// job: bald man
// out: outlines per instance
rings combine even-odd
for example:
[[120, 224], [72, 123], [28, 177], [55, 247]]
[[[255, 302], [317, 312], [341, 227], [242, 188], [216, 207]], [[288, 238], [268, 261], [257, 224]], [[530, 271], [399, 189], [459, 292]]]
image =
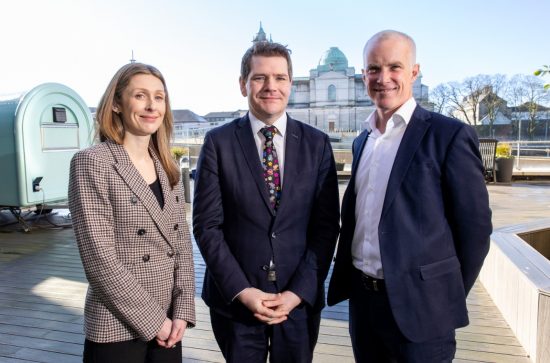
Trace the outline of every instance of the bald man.
[[352, 175], [342, 204], [342, 229], [328, 295], [329, 306], [349, 298], [350, 332], [356, 362], [451, 362], [456, 352], [455, 329], [468, 325], [466, 297], [477, 277], [489, 248], [489, 237], [492, 230], [491, 217], [476, 133], [469, 125], [424, 109], [417, 105], [413, 97], [413, 85], [419, 73], [419, 66], [416, 62], [416, 47], [412, 38], [401, 32], [387, 30], [375, 34], [364, 46], [363, 80], [377, 109], [366, 120], [368, 127], [353, 143]]

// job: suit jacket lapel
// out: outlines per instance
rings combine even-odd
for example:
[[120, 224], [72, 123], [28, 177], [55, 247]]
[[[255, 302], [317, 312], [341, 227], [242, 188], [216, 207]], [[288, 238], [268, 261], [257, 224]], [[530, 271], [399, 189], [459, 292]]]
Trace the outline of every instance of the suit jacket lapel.
[[274, 215], [274, 211], [271, 205], [267, 188], [263, 175], [263, 168], [259, 159], [257, 147], [253, 136], [250, 122], [247, 115], [239, 120], [235, 133], [242, 150], [244, 158], [249, 168], [254, 180], [267, 208], [271, 210]]
[[357, 168], [364, 148], [367, 142], [370, 132], [365, 130], [356, 138], [352, 145], [353, 149], [352, 169], [351, 176], [349, 183], [344, 194], [344, 198], [350, 198], [352, 195], [355, 199], [355, 187], [354, 187]]
[[368, 137], [370, 133], [369, 131], [365, 130], [358, 136], [353, 145], [354, 147], [353, 153], [352, 170], [352, 175], [355, 175], [356, 170], [364, 148], [368, 139]]
[[285, 145], [284, 169], [282, 190], [280, 203], [278, 209], [279, 214], [290, 201], [286, 201], [285, 195], [289, 195], [289, 191], [296, 182], [300, 155], [299, 148], [302, 135], [302, 131], [297, 121], [287, 116], [286, 136]]
[[[164, 207], [159, 214], [153, 214], [152, 216], [167, 242], [170, 244], [170, 234], [173, 227], [171, 224], [170, 218], [174, 212], [174, 197], [168, 177], [159, 159], [154, 150], [151, 148], [149, 149], [153, 159], [159, 180], [161, 184], [164, 201]], [[153, 193], [151, 193], [155, 199], [153, 204], [160, 210], [160, 206]], [[150, 186], [148, 191], [152, 192]]]
[[370, 133], [369, 131], [365, 130], [353, 141], [353, 158], [351, 166], [351, 177], [350, 179], [342, 200], [342, 211], [341, 215], [343, 226], [350, 227], [351, 233], [353, 233], [353, 228], [355, 228], [355, 176], [357, 172], [357, 168], [362, 155]]
[[417, 106], [406, 129], [396, 155], [388, 183], [381, 216], [383, 218], [385, 214], [388, 210], [398, 191], [415, 153], [421, 142], [430, 124], [426, 121], [430, 116], [429, 112]]
[[115, 167], [121, 178], [134, 193], [141, 202], [153, 220], [168, 243], [170, 234], [169, 230], [168, 211], [166, 207], [170, 208], [170, 213], [172, 210], [172, 202], [169, 198], [171, 189], [168, 182], [167, 177], [155, 153], [151, 152], [157, 173], [160, 180], [165, 202], [165, 211], [161, 209], [159, 204], [151, 189], [131, 161], [127, 153], [122, 146], [112, 142], [108, 142], [109, 147], [116, 161]]

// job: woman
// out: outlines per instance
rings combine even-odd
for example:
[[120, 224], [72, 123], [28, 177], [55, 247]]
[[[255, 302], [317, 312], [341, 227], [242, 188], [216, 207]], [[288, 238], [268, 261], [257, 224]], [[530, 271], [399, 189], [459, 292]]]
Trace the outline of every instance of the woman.
[[173, 121], [165, 80], [159, 71], [151, 66], [133, 62], [121, 68], [112, 79], [98, 106], [97, 118], [100, 143], [76, 154], [71, 163], [69, 190], [69, 206], [80, 254], [89, 285], [84, 312], [85, 324], [84, 362], [181, 362], [181, 340], [185, 329], [195, 325], [194, 297], [195, 293], [192, 247], [185, 217], [184, 200], [179, 171], [169, 151], [169, 141], [172, 133]]

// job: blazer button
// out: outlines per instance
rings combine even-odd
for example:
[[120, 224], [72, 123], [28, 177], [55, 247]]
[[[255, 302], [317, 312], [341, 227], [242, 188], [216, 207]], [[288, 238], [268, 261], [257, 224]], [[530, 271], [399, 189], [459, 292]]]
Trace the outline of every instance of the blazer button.
[[132, 204], [136, 204], [138, 202], [138, 198], [136, 196], [132, 196], [130, 201], [131, 201]]
[[144, 262], [148, 262], [150, 259], [150, 255], [148, 254], [146, 254], [142, 256], [143, 263]]
[[179, 225], [178, 224], [175, 224], [173, 228], [175, 232], [177, 229], [178, 231]]
[[264, 271], [268, 271], [269, 270], [269, 266], [268, 265], [264, 265], [260, 268]]
[[144, 229], [139, 229], [137, 232], [137, 233], [139, 236], [143, 236], [146, 232], [146, 230]]
[[274, 240], [275, 239], [277, 238], [277, 234], [274, 232], [273, 231], [271, 236]]
[[174, 252], [173, 251], [169, 251], [167, 254], [168, 257], [172, 258], [174, 256]]

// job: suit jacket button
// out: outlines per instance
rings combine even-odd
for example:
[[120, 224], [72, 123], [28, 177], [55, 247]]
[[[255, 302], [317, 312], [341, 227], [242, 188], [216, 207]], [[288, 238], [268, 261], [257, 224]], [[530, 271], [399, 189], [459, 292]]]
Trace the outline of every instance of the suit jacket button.
[[143, 236], [146, 232], [145, 229], [139, 229], [137, 232], [137, 233], [139, 236]]
[[174, 256], [174, 252], [173, 251], [169, 251], [167, 254], [168, 257], [172, 258]]
[[274, 231], [271, 236], [274, 240], [275, 239], [277, 238], [277, 235]]
[[150, 259], [150, 255], [148, 254], [146, 254], [142, 256], [143, 263], [144, 262], [148, 262]]
[[268, 271], [269, 270], [269, 266], [268, 265], [264, 265], [261, 267], [263, 271]]
[[177, 229], [178, 231], [179, 225], [178, 224], [175, 224], [173, 228], [175, 232]]
[[136, 204], [138, 202], [138, 198], [136, 196], [132, 196], [131, 198], [131, 202], [132, 204]]

